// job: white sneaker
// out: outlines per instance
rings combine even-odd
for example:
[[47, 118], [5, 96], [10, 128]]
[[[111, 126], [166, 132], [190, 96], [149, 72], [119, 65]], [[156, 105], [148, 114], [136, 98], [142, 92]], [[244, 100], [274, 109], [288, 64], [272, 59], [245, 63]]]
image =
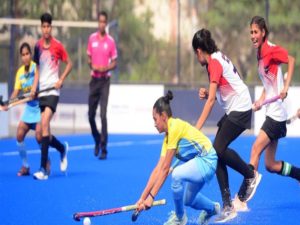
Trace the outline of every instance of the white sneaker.
[[41, 180], [47, 180], [48, 179], [48, 175], [42, 170], [39, 171], [33, 174], [34, 179]]
[[163, 224], [166, 225], [186, 225], [187, 223], [187, 217], [185, 213], [184, 214], [182, 218], [180, 219], [179, 219], [174, 211], [171, 211], [169, 214], [169, 216], [168, 221]]
[[68, 164], [67, 155], [69, 147], [68, 142], [65, 142], [64, 145], [65, 149], [64, 153], [61, 154], [60, 170], [63, 172], [65, 172], [67, 170]]
[[229, 206], [225, 206], [225, 208], [223, 208], [223, 210], [220, 215], [220, 216], [215, 219], [215, 223], [224, 223], [235, 218], [237, 215], [237, 213], [232, 205], [231, 207]]
[[238, 212], [245, 212], [249, 211], [249, 209], [247, 205], [247, 202], [243, 202], [239, 199], [238, 195], [235, 195], [235, 197], [232, 201], [232, 203], [234, 207], [234, 209]]
[[220, 204], [217, 202], [215, 202], [214, 205], [215, 205], [214, 210], [215, 211], [211, 212], [210, 213], [205, 210], [201, 210], [198, 220], [198, 224], [203, 225], [207, 225], [209, 221], [212, 216], [217, 215], [220, 213], [221, 209]]

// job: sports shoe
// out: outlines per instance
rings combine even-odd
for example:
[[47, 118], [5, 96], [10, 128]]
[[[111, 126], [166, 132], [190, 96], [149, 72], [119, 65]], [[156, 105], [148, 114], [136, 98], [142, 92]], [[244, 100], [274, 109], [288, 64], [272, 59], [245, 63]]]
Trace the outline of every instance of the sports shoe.
[[235, 197], [232, 201], [233, 206], [236, 211], [239, 212], [245, 212], [249, 211], [249, 209], [246, 202], [239, 201], [241, 200], [239, 199], [238, 195], [235, 195]]
[[217, 201], [216, 203], [215, 201], [214, 206], [215, 204], [214, 211], [210, 213], [205, 210], [201, 210], [198, 220], [198, 222], [200, 225], [204, 225], [208, 224], [210, 218], [215, 215], [219, 214], [221, 210], [220, 209], [220, 205]]
[[169, 214], [169, 218], [168, 218], [167, 222], [164, 223], [164, 225], [186, 225], [187, 223], [187, 217], [185, 213], [184, 214], [182, 218], [180, 219], [177, 217], [175, 212], [173, 211], [172, 210]]
[[239, 190], [238, 195], [239, 199], [243, 202], [247, 202], [248, 201], [254, 196], [256, 189], [260, 182], [262, 177], [263, 176], [256, 171], [254, 171], [254, 178], [244, 179], [242, 184]]
[[63, 173], [64, 172], [67, 170], [68, 163], [67, 159], [67, 155], [69, 147], [68, 142], [65, 142], [64, 145], [65, 149], [64, 147], [64, 151], [65, 152], [61, 153], [61, 156], [60, 169]]
[[41, 180], [47, 180], [48, 178], [48, 176], [43, 168], [41, 168], [41, 170], [33, 174], [34, 179]]
[[17, 176], [26, 176], [30, 175], [30, 168], [28, 167], [22, 166], [20, 170], [18, 171]]
[[101, 154], [99, 158], [100, 160], [104, 160], [107, 159], [107, 151], [106, 150], [102, 150]]
[[233, 219], [237, 216], [237, 212], [235, 210], [233, 206], [225, 206], [222, 211], [220, 215], [220, 216], [215, 219], [215, 223], [223, 223]]

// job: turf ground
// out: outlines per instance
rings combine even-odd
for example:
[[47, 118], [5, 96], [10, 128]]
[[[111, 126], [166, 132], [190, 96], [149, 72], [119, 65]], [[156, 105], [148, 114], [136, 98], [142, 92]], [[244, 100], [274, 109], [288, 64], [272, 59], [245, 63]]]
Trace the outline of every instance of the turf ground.
[[[73, 212], [98, 210], [117, 207], [135, 203], [144, 187], [149, 175], [159, 156], [162, 138], [160, 135], [110, 135], [108, 160], [101, 161], [93, 156], [93, 143], [90, 135], [73, 135], [71, 136], [58, 136], [58, 138], [69, 142], [70, 150], [68, 155], [69, 163], [68, 174], [62, 174], [59, 170], [59, 153], [51, 150], [50, 155], [52, 163], [51, 175], [47, 181], [36, 181], [31, 176], [18, 178], [16, 173], [20, 166], [20, 160], [15, 145], [15, 139], [0, 139], [0, 225], [70, 225], [83, 224], [72, 220]], [[263, 175], [261, 183], [256, 194], [249, 204], [250, 212], [240, 213], [238, 217], [226, 224], [268, 225], [299, 224], [300, 198], [300, 185], [295, 180], [268, 173], [263, 166], [263, 157], [260, 164], [260, 171]], [[170, 179], [168, 178], [156, 199], [167, 198], [167, 205], [154, 207], [150, 210], [142, 213], [135, 224], [146, 225], [155, 225], [162, 224], [168, 218], [168, 212], [173, 209], [172, 195], [170, 189]], [[277, 155], [277, 159], [283, 159], [293, 164], [300, 166], [299, 148], [300, 144], [300, 138], [285, 138], [280, 141]], [[127, 225], [132, 224], [130, 211], [91, 219], [93, 225]], [[27, 137], [26, 142], [29, 153], [28, 157], [31, 168], [31, 174], [39, 168], [40, 152], [36, 143], [32, 137]], [[244, 159], [248, 162], [250, 149], [255, 137], [251, 136], [241, 136], [231, 146], [238, 151]], [[220, 201], [220, 194], [215, 176], [214, 178], [203, 190], [211, 199]], [[230, 169], [230, 180], [232, 195], [237, 191], [242, 180], [241, 176]], [[187, 208], [188, 224], [196, 224], [198, 212]]]

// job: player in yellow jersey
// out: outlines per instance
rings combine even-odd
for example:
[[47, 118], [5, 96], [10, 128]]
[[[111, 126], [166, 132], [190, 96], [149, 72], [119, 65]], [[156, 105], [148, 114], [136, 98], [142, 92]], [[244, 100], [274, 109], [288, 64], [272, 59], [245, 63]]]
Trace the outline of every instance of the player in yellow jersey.
[[[171, 187], [173, 194], [175, 208], [175, 212], [172, 211], [168, 220], [164, 225], [185, 225], [187, 222], [187, 217], [184, 209], [184, 205], [193, 208], [197, 210], [201, 210], [199, 218], [199, 224], [205, 224], [214, 215], [218, 214], [220, 210], [220, 204], [209, 199], [200, 192], [205, 183], [212, 179], [215, 173], [217, 162], [217, 155], [215, 150], [212, 145], [211, 141], [199, 130], [187, 122], [177, 118], [173, 118], [170, 103], [173, 98], [172, 92], [168, 91], [167, 95], [158, 99], [153, 107], [153, 117], [155, 126], [159, 133], [165, 133], [165, 137], [163, 141], [160, 158], [156, 166], [153, 170], [145, 188], [138, 202], [138, 212], [151, 207], [155, 197], [163, 184], [170, 171], [172, 171], [172, 183]], [[176, 167], [172, 170], [171, 164], [174, 157], [180, 160], [181, 164]]]
[[[41, 140], [40, 112], [39, 103], [37, 99], [27, 102], [21, 119], [18, 125], [16, 139], [17, 137], [17, 143], [19, 154], [22, 160], [22, 166], [17, 175], [20, 176], [25, 176], [30, 174], [28, 161], [27, 160], [27, 155], [24, 140], [26, 135], [31, 129], [35, 131], [36, 141], [40, 144]], [[34, 98], [37, 88], [38, 80], [38, 76], [34, 75], [38, 73], [35, 63], [31, 59], [32, 55], [30, 45], [24, 41], [20, 47], [20, 52], [22, 63], [23, 64], [18, 70], [16, 75], [15, 80], [14, 90], [10, 98], [12, 99], [18, 96], [20, 92], [26, 93], [30, 92], [32, 97]], [[7, 105], [5, 110], [8, 110]]]

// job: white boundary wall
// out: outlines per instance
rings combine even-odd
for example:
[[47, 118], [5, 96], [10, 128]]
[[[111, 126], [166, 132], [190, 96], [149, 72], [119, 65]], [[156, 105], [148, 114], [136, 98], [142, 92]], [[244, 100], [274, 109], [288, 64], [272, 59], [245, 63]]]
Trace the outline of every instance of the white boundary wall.
[[[157, 132], [154, 126], [152, 115], [152, 108], [156, 100], [164, 94], [164, 85], [111, 85], [109, 99], [107, 115], [108, 121], [108, 132], [111, 133], [152, 134]], [[75, 131], [82, 129], [90, 129], [88, 118], [88, 103], [84, 104], [59, 104], [52, 120], [51, 125], [52, 128], [62, 128]], [[21, 117], [24, 105], [20, 105], [10, 109], [10, 124], [16, 126]], [[100, 117], [100, 107], [98, 108], [96, 117], [99, 130], [101, 128]]]
[[[300, 103], [299, 99], [300, 93], [300, 87], [290, 87], [289, 89], [287, 98], [284, 101], [285, 106], [286, 104], [289, 119], [292, 116], [296, 113], [298, 108], [300, 108]], [[254, 134], [257, 135], [265, 119], [265, 107], [262, 107], [262, 109], [254, 113]], [[288, 125], [287, 126], [287, 136], [300, 136], [300, 129], [299, 131], [300, 124], [300, 120], [298, 119], [292, 123]], [[261, 95], [263, 88], [262, 86], [256, 86], [255, 89], [255, 99], [258, 99]]]
[[[9, 117], [8, 112], [0, 111], [0, 138], [5, 137], [7, 137], [9, 134]], [[3, 99], [2, 99], [3, 101], [7, 100], [8, 96], [7, 95], [7, 83], [0, 83], [0, 95], [2, 95]]]

